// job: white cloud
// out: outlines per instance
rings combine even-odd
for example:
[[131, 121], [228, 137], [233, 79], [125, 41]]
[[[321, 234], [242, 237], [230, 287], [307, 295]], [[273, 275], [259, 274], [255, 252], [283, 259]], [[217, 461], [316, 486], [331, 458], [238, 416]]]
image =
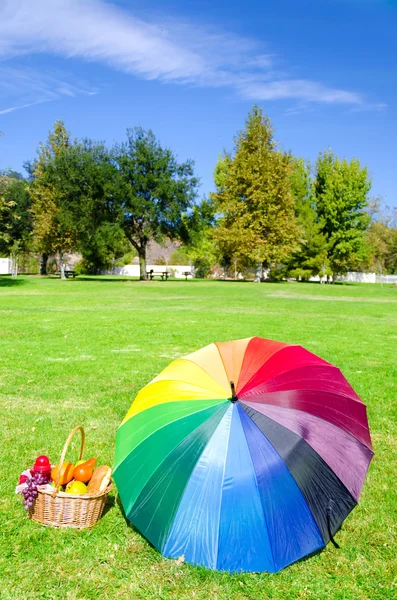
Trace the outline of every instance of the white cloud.
[[38, 101], [26, 104], [20, 105], [12, 106], [8, 108], [0, 110], [0, 115], [2, 115], [10, 113], [20, 109], [27, 108], [32, 106], [38, 104], [48, 101], [49, 100], [40, 100], [42, 101]]
[[[0, 8], [0, 60], [32, 53], [48, 53], [64, 57], [94, 61], [139, 77], [177, 83], [234, 89], [240, 96], [256, 101], [287, 99], [334, 104], [344, 104], [359, 107], [366, 103], [359, 93], [332, 88], [321, 83], [303, 79], [297, 80], [275, 70], [276, 57], [264, 52], [263, 45], [256, 41], [181, 22], [167, 20], [157, 25], [144, 21], [112, 4], [97, 0], [4, 0]], [[62, 96], [71, 96], [82, 92], [65, 83], [60, 82], [57, 88], [45, 86], [45, 94], [52, 92]], [[36, 93], [39, 86], [36, 81]]]
[[280, 99], [298, 99], [311, 102], [338, 103], [358, 105], [363, 102], [359, 94], [342, 90], [332, 89], [318, 83], [306, 80], [290, 80], [286, 79], [279, 81], [273, 81], [263, 84], [254, 83], [245, 87], [245, 94], [250, 98], [259, 100]]
[[[59, 79], [58, 74], [43, 74], [32, 69], [28, 68], [3, 66], [0, 61], [0, 96], [1, 100], [0, 109], [0, 115], [4, 115], [15, 111], [36, 105], [57, 100], [63, 97], [75, 97], [81, 95], [90, 95], [95, 94], [98, 92], [85, 84], [75, 83], [71, 84], [63, 79]], [[4, 107], [2, 106], [5, 102], [12, 105]]]

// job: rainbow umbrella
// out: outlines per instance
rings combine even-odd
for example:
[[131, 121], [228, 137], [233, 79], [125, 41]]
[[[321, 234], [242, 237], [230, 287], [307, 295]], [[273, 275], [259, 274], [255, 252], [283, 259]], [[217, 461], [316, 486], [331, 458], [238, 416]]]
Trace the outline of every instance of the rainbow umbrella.
[[173, 362], [150, 383], [139, 392], [117, 433], [114, 476], [127, 519], [166, 557], [176, 558], [182, 555], [191, 563], [225, 571], [278, 571], [293, 562], [325, 546], [357, 503], [372, 456], [372, 451], [365, 406], [341, 373], [339, 369], [299, 346], [254, 337], [246, 339], [213, 344]]

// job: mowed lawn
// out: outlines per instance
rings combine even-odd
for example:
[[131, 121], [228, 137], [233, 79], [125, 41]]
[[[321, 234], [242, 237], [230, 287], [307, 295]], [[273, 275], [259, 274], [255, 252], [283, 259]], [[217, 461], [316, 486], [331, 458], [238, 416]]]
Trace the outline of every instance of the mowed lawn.
[[[0, 276], [0, 430], [0, 599], [11, 599], [190, 599], [214, 600], [219, 599], [397, 599], [397, 289], [390, 286], [369, 285], [267, 284], [195, 281], [141, 282], [119, 278], [85, 278], [63, 281], [54, 278], [20, 277], [15, 281]], [[165, 559], [124, 520], [115, 489], [111, 494], [104, 517], [92, 531], [55, 530], [28, 521], [14, 489], [19, 473], [41, 453], [49, 454], [52, 462], [56, 462], [68, 433], [77, 424], [83, 425], [87, 434], [86, 457], [96, 456], [99, 463], [112, 465], [116, 430], [136, 393], [173, 359], [213, 342], [257, 335], [302, 345], [340, 368], [367, 405], [375, 453], [359, 505], [351, 514], [336, 537], [341, 549], [328, 545], [326, 549], [275, 574], [232, 574], [214, 572]], [[73, 444], [69, 457], [77, 461], [77, 443]]]

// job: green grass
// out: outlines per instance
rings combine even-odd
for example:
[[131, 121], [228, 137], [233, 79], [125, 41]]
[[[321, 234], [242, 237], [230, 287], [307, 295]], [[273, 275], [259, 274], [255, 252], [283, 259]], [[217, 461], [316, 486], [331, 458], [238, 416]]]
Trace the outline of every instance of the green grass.
[[[9, 277], [0, 277], [0, 445], [0, 599], [92, 599], [96, 598], [229, 600], [234, 599], [397, 599], [396, 525], [397, 521], [397, 289], [372, 285], [263, 284], [224, 282], [177, 281], [147, 283], [119, 278], [82, 278], [64, 281], [35, 277], [19, 277], [15, 283]], [[116, 429], [139, 389], [176, 357], [195, 350], [211, 342], [246, 337], [255, 335], [300, 344], [339, 366], [367, 405], [375, 454], [359, 504], [337, 535], [340, 551], [329, 544], [323, 552], [290, 566], [278, 574], [230, 574], [213, 572], [162, 558], [123, 518], [116, 492], [112, 492], [106, 513], [93, 530], [80, 532], [46, 528], [28, 520], [14, 491], [18, 475], [38, 454], [48, 453], [54, 463], [72, 426], [81, 423], [87, 432], [87, 456], [97, 456], [100, 463], [112, 464]], [[72, 446], [70, 457], [76, 461], [77, 443]]]

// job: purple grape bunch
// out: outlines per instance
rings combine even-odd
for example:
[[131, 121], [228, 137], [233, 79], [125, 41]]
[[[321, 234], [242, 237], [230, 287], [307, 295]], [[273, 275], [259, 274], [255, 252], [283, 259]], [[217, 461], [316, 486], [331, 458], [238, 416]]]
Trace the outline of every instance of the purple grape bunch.
[[30, 478], [26, 482], [26, 486], [22, 493], [24, 498], [24, 506], [25, 510], [29, 510], [33, 505], [38, 495], [38, 486], [47, 484], [50, 480], [50, 476], [45, 474], [39, 473], [34, 472]]

